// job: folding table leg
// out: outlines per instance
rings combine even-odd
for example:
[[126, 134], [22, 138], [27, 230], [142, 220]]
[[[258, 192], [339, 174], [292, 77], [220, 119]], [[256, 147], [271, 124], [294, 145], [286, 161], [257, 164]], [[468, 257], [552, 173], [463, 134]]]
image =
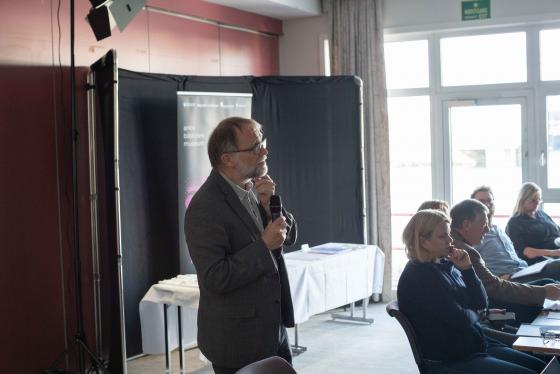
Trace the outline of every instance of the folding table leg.
[[184, 351], [182, 333], [182, 310], [181, 306], [177, 306], [178, 314], [178, 328], [179, 348], [180, 374], [185, 374], [186, 370], [184, 360]]
[[362, 318], [365, 320], [367, 316], [367, 307], [369, 302], [369, 298], [364, 298], [362, 301], [362, 313], [363, 311]]
[[166, 373], [171, 373], [170, 360], [169, 340], [168, 325], [168, 318], [167, 309], [168, 305], [167, 304], [163, 304], [164, 320], [164, 325], [165, 343], [165, 347], [166, 369]]
[[361, 322], [370, 324], [374, 322], [374, 319], [370, 318], [366, 318], [367, 314], [367, 308], [368, 298], [364, 298], [362, 302], [363, 312], [363, 317], [358, 317], [354, 316], [355, 306], [354, 301], [350, 305], [350, 316], [344, 314], [336, 313], [331, 314], [331, 317], [334, 319], [344, 320], [356, 322]]
[[295, 357], [301, 354], [306, 351], [307, 351], [307, 347], [301, 346], [298, 344], [299, 340], [298, 328], [298, 324], [295, 324], [294, 329], [294, 343], [295, 344], [291, 345], [292, 353]]

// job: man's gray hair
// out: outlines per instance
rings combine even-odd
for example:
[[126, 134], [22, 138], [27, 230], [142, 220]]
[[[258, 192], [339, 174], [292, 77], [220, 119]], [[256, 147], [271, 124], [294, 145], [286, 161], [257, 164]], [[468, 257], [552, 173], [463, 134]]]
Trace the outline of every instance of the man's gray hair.
[[450, 212], [451, 220], [451, 227], [457, 229], [462, 228], [464, 220], [474, 221], [476, 217], [480, 214], [488, 214], [489, 212], [488, 208], [484, 204], [477, 200], [473, 199], [467, 199], [453, 206]]
[[239, 117], [230, 117], [221, 121], [213, 131], [210, 136], [208, 143], [208, 155], [211, 164], [214, 168], [221, 164], [221, 158], [222, 154], [237, 150], [237, 132], [241, 131], [243, 127], [249, 125], [256, 126], [260, 129], [261, 125], [257, 122], [249, 118]]

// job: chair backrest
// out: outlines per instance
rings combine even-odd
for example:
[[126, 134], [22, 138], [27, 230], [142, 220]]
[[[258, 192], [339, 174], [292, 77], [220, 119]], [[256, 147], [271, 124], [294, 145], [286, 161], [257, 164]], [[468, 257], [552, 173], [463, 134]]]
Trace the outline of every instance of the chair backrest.
[[426, 364], [426, 360], [424, 359], [420, 345], [414, 329], [412, 325], [406, 316], [401, 312], [399, 308], [398, 302], [399, 301], [395, 300], [386, 305], [386, 309], [387, 313], [392, 317], [396, 318], [404, 330], [406, 334], [414, 356], [415, 361], [418, 367], [421, 374], [428, 373], [428, 368]]
[[550, 361], [545, 368], [541, 373], [542, 374], [556, 374], [560, 373], [560, 363], [556, 357], [555, 355]]
[[282, 358], [277, 356], [273, 356], [253, 363], [248, 365], [241, 369], [236, 372], [236, 374], [298, 374], [293, 368], [287, 361]]

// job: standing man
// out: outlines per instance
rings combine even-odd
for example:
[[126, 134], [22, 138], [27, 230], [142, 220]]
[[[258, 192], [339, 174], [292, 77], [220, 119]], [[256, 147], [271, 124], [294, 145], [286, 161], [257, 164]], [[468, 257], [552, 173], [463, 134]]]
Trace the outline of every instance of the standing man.
[[266, 141], [262, 135], [261, 125], [252, 119], [233, 117], [221, 121], [211, 134], [208, 144], [208, 154], [213, 170], [206, 181], [194, 196], [186, 212], [184, 227], [188, 249], [196, 269], [200, 290], [200, 298], [198, 314], [198, 345], [201, 351], [212, 363], [215, 374], [233, 374], [239, 369], [253, 362], [272, 356], [279, 356], [291, 363], [291, 355], [286, 328], [294, 326], [293, 308], [285, 264], [281, 247], [295, 243], [297, 233], [296, 223], [291, 214], [282, 209], [282, 217], [271, 221], [270, 200], [275, 191], [275, 184], [268, 175]]
[[516, 324], [525, 323], [531, 323], [540, 312], [545, 298], [556, 300], [560, 299], [560, 285], [555, 284], [535, 285], [523, 284], [502, 279], [494, 275], [486, 266], [478, 251], [473, 247], [480, 244], [484, 236], [489, 230], [487, 216], [489, 212], [487, 207], [479, 201], [474, 199], [467, 199], [455, 205], [450, 211], [451, 219], [451, 234], [454, 246], [467, 251], [476, 274], [483, 284], [489, 299], [489, 307], [494, 308], [503, 308], [516, 313]]

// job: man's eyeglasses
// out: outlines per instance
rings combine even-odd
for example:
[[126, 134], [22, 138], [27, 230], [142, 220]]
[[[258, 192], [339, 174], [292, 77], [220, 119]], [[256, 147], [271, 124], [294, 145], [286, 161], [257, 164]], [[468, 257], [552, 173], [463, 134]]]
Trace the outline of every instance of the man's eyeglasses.
[[495, 201], [491, 198], [487, 199], [476, 199], [486, 205], [487, 204], [491, 204]]
[[251, 152], [255, 155], [259, 155], [262, 150], [262, 149], [266, 148], [267, 144], [267, 140], [264, 138], [262, 141], [247, 149], [238, 150], [234, 150], [225, 152], [226, 153], [232, 153], [247, 152]]

